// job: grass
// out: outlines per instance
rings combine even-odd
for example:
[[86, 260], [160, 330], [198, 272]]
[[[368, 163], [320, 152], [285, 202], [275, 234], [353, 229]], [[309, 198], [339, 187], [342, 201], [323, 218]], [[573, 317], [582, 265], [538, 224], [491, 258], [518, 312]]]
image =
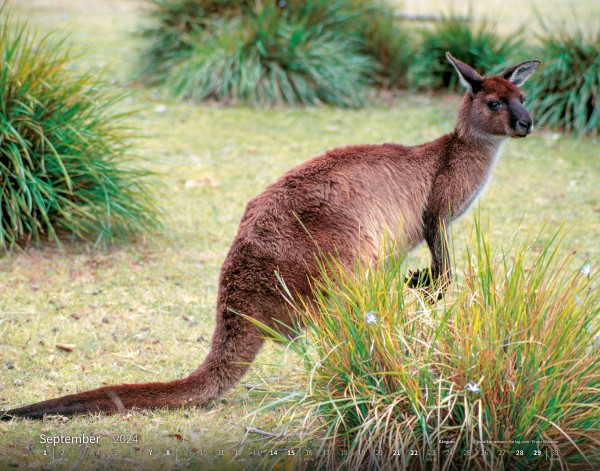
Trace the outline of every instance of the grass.
[[538, 117], [538, 123], [558, 128], [581, 135], [587, 134], [596, 135], [600, 134], [600, 59], [598, 53], [600, 45], [600, 32], [586, 32], [583, 28], [572, 31], [556, 25], [545, 25], [545, 31], [539, 40], [540, 44], [536, 51], [537, 56], [545, 60], [547, 66], [542, 69], [539, 79], [530, 85], [534, 111]]
[[459, 85], [457, 76], [453, 69], [447, 67], [446, 51], [451, 51], [453, 55], [474, 68], [484, 74], [498, 73], [509, 65], [509, 59], [517, 63], [521, 53], [520, 47], [522, 37], [520, 31], [515, 31], [504, 37], [497, 34], [495, 23], [487, 20], [475, 22], [470, 14], [468, 18], [453, 12], [447, 15], [442, 16], [440, 21], [421, 31], [421, 40], [418, 46], [410, 73], [413, 77], [411, 83], [415, 88], [424, 89], [450, 88], [455, 90], [463, 88]]
[[131, 133], [125, 121], [126, 114], [115, 110], [123, 95], [112, 88], [105, 80], [93, 74], [73, 70], [69, 57], [70, 53], [63, 41], [48, 36], [38, 37], [25, 25], [15, 22], [7, 8], [0, 8], [0, 92], [2, 132], [0, 143], [0, 178], [2, 189], [0, 203], [0, 250], [11, 249], [16, 244], [31, 241], [37, 245], [43, 237], [58, 243], [64, 232], [74, 238], [94, 240], [96, 245], [106, 245], [158, 227], [158, 210], [148, 187], [152, 177], [148, 171], [127, 165], [132, 160]]
[[340, 106], [358, 106], [363, 103], [362, 90], [366, 81], [364, 74], [374, 68], [367, 58], [360, 55], [354, 41], [342, 42], [332, 34], [306, 24], [302, 21], [292, 22], [283, 17], [275, 6], [271, 6], [240, 19], [214, 22], [208, 34], [194, 36], [191, 51], [171, 69], [166, 84], [175, 97], [200, 102], [206, 99], [213, 99], [223, 102], [241, 102], [257, 104], [297, 104], [314, 105], [320, 103], [328, 103]]
[[[470, 233], [465, 270], [447, 301], [431, 308], [421, 297], [405, 287], [406, 266], [402, 260], [386, 257], [377, 265], [360, 265], [351, 273], [340, 272], [335, 260], [326, 260], [322, 266], [323, 280], [315, 303], [297, 305], [297, 315], [304, 319], [305, 329], [289, 347], [303, 359], [304, 374], [294, 378], [282, 399], [265, 407], [283, 407], [288, 444], [291, 436], [301, 436], [294, 449], [320, 449], [311, 467], [333, 469], [383, 469], [396, 469], [407, 465], [412, 469], [517, 469], [526, 461], [530, 468], [549, 467], [547, 452], [554, 458], [553, 468], [592, 467], [600, 461], [600, 405], [597, 387], [600, 381], [600, 317], [598, 272], [590, 276], [588, 265], [573, 268], [571, 261], [573, 253], [561, 254], [559, 232], [543, 243], [538, 236], [507, 249], [493, 249], [477, 217]], [[299, 467], [306, 457], [299, 453], [293, 468]]]
[[240, 13], [240, 7], [247, 7], [247, 2], [200, 0], [183, 0], [179, 1], [163, 0], [148, 0], [149, 9], [148, 16], [151, 21], [150, 25], [143, 28], [140, 32], [145, 47], [140, 62], [142, 78], [150, 82], [162, 82], [168, 75], [169, 71], [180, 59], [180, 54], [191, 52], [192, 46], [189, 41], [190, 35], [208, 28], [212, 20], [222, 16], [227, 16]]
[[[86, 244], [66, 245], [62, 252], [50, 247], [0, 258], [0, 406], [14, 406], [108, 383], [163, 380], [191, 372], [205, 357], [213, 327], [218, 273], [247, 200], [292, 166], [333, 146], [363, 142], [398, 142], [413, 144], [430, 140], [452, 129], [458, 98], [401, 95], [394, 100], [360, 111], [326, 108], [257, 110], [248, 108], [198, 107], [159, 101], [153, 89], [137, 91], [128, 107], [145, 109], [132, 120], [148, 137], [143, 145], [165, 187], [168, 235], [104, 252], [90, 253]], [[174, 458], [165, 456], [166, 450], [211, 450], [204, 460], [225, 466], [240, 448], [246, 460], [256, 451], [270, 453], [272, 445], [259, 435], [246, 433], [245, 426], [280, 433], [272, 422], [284, 412], [282, 408], [266, 416], [256, 414], [261, 398], [239, 386], [211, 408], [111, 416], [83, 417], [62, 421], [0, 423], [0, 462], [5, 467], [14, 462], [22, 466], [49, 463], [39, 439], [40, 434], [74, 435], [93, 432], [101, 438], [100, 457], [85, 462], [128, 469], [158, 467], [157, 459], [172, 465]], [[598, 141], [559, 135], [542, 128], [524, 140], [508, 142], [481, 203], [482, 218], [490, 221], [490, 246], [499, 247], [519, 231], [530, 232], [545, 224], [553, 229], [565, 220], [569, 229], [563, 243], [564, 250], [577, 249], [572, 262], [580, 266], [598, 255], [600, 162], [594, 159]], [[86, 62], [121, 78], [131, 72], [130, 56], [137, 45], [129, 40], [139, 18], [135, 3], [116, 0], [89, 2], [35, 0], [16, 9], [36, 25], [73, 31], [77, 47], [86, 49]], [[288, 364], [287, 377], [302, 364], [279, 345], [268, 344], [244, 382], [271, 385], [283, 380], [280, 363]], [[452, 226], [457, 268], [464, 271], [468, 258], [465, 250], [469, 236], [464, 220]], [[137, 434], [141, 440], [134, 446], [112, 445], [113, 434]], [[420, 248], [406, 261], [410, 267], [422, 267], [429, 261], [425, 248]], [[77, 459], [78, 447], [67, 447], [68, 460], [56, 469], [71, 469]], [[70, 354], [54, 347], [57, 341], [76, 345]], [[236, 459], [234, 465], [241, 468], [249, 462]], [[223, 448], [225, 457], [216, 455]]]
[[409, 60], [408, 35], [394, 18], [393, 11], [383, 2], [357, 2], [353, 0], [286, 2], [215, 2], [211, 0], [150, 0], [152, 24], [141, 31], [146, 46], [141, 58], [141, 74], [147, 83], [164, 83], [171, 94], [179, 99], [189, 99], [199, 102], [209, 99], [227, 103], [277, 104], [281, 103], [311, 105], [323, 103], [346, 107], [357, 107], [365, 103], [365, 89], [367, 84], [390, 86], [400, 84], [404, 81]]

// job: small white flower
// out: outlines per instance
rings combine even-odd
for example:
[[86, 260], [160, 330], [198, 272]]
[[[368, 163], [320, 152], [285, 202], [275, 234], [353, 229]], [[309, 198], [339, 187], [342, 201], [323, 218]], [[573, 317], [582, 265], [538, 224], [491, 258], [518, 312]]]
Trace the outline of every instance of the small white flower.
[[372, 324], [377, 324], [377, 318], [375, 313], [371, 311], [369, 311], [365, 313], [366, 319], [366, 323], [367, 325]]
[[591, 273], [592, 269], [592, 265], [590, 263], [586, 263], [581, 269], [581, 274], [584, 275], [588, 275]]
[[472, 382], [467, 383], [467, 384], [465, 389], [469, 392], [476, 393], [481, 392], [481, 391], [478, 384], [476, 382], [470, 383]]

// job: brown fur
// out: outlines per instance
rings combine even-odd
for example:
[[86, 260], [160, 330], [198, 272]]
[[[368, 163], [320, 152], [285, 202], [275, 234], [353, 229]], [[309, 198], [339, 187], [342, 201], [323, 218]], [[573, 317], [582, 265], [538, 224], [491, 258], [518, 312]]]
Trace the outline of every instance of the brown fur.
[[[521, 104], [524, 95], [511, 81], [521, 84], [539, 65], [539, 61], [527, 61], [497, 76], [482, 78], [473, 69], [449, 56], [467, 90], [460, 107], [455, 131], [426, 144], [413, 147], [392, 144], [351, 146], [331, 150], [290, 170], [248, 203], [235, 238], [221, 269], [215, 329], [211, 349], [204, 363], [187, 378], [170, 382], [111, 386], [59, 398], [7, 411], [3, 417], [40, 418], [47, 414], [71, 414], [101, 411], [110, 413], [132, 408], [174, 407], [205, 404], [226, 392], [243, 376], [263, 344], [261, 332], [238, 313], [242, 313], [274, 328], [293, 323], [275, 275], [277, 271], [292, 293], [311, 299], [310, 278], [320, 276], [316, 261], [317, 247], [324, 253], [335, 254], [345, 266], [351, 266], [356, 259], [373, 260], [380, 254], [380, 245], [385, 234], [393, 234], [407, 251], [425, 239], [432, 253], [431, 277], [443, 289], [450, 277], [450, 265], [443, 231], [452, 219], [464, 213], [485, 185], [506, 136], [525, 136], [531, 131], [531, 119]], [[416, 272], [409, 281], [410, 285], [428, 284], [421, 272]], [[490, 100], [502, 101], [502, 106], [497, 111], [490, 108]]]

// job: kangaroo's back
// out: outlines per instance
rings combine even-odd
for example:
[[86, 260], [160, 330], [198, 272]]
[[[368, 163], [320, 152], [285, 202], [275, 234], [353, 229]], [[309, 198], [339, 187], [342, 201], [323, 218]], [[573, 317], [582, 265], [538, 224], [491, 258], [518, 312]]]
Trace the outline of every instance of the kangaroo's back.
[[297, 272], [297, 261], [307, 262], [314, 260], [316, 246], [324, 253], [347, 254], [349, 258], [377, 256], [382, 235], [386, 230], [398, 236], [409, 247], [422, 240], [422, 212], [431, 189], [437, 156], [420, 152], [415, 148], [392, 145], [363, 145], [333, 149], [290, 170], [248, 203], [234, 242], [251, 243], [256, 245], [260, 251], [279, 258], [282, 265], [291, 264]]

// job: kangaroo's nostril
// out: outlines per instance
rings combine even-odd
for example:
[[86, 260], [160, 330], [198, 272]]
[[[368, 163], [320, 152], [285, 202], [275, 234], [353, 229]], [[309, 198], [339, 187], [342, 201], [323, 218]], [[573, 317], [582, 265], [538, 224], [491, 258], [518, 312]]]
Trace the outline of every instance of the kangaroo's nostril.
[[522, 128], [529, 131], [532, 125], [531, 121], [520, 120], [518, 121], [517, 122], [517, 126]]

